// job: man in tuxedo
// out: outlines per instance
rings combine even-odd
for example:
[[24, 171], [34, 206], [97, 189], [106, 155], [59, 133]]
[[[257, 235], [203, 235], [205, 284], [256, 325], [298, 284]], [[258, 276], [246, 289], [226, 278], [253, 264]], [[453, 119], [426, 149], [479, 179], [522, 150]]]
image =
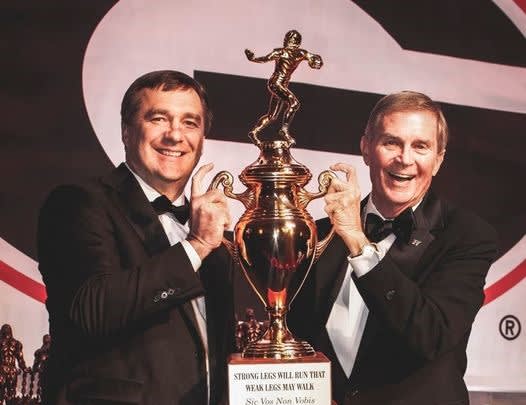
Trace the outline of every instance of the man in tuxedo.
[[496, 235], [492, 227], [473, 214], [441, 200], [430, 191], [430, 186], [444, 159], [448, 133], [447, 125], [439, 106], [424, 94], [405, 91], [383, 97], [373, 109], [360, 145], [364, 161], [369, 168], [372, 185], [372, 192], [362, 202], [354, 168], [341, 162], [330, 168], [346, 173], [346, 181], [334, 180], [325, 198], [328, 217], [317, 222], [321, 237], [334, 227], [336, 235], [311, 271], [293, 306], [289, 319], [292, 332], [314, 344], [315, 348], [325, 353], [332, 361], [333, 396], [338, 404], [403, 404], [408, 405], [437, 404], [469, 404], [468, 394], [463, 378], [466, 367], [466, 347], [472, 323], [483, 302], [485, 276], [496, 255]]
[[184, 197], [184, 189], [201, 155], [204, 138], [211, 126], [211, 116], [205, 91], [194, 79], [177, 71], [157, 71], [143, 75], [134, 82], [124, 95], [121, 108], [122, 139], [125, 149], [126, 161], [106, 176], [78, 184], [62, 186], [52, 191], [41, 210], [38, 234], [38, 249], [40, 268], [49, 295], [46, 304], [49, 314], [52, 342], [44, 379], [44, 404], [218, 404], [222, 400], [226, 385], [226, 356], [234, 347], [234, 328], [231, 283], [231, 263], [228, 253], [219, 246], [230, 219], [225, 197], [218, 190], [203, 192], [203, 176], [213, 168], [212, 164], [201, 166], [192, 178], [190, 202]]

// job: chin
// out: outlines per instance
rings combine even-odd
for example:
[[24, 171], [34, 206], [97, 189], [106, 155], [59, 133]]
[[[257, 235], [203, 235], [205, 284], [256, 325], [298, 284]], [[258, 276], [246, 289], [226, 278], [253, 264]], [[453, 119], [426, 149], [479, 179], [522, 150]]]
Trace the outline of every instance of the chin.
[[389, 192], [384, 194], [386, 198], [387, 202], [388, 200], [390, 204], [397, 206], [399, 206], [412, 203], [414, 199], [414, 195], [415, 194], [411, 193]]
[[181, 181], [184, 177], [181, 173], [164, 173], [162, 177], [164, 181], [168, 183], [172, 183]]

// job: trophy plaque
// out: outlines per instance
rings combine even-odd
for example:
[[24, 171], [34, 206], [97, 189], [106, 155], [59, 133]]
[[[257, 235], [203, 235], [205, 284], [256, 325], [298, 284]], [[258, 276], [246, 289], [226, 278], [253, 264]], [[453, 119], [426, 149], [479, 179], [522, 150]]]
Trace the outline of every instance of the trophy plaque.
[[[303, 189], [312, 176], [308, 168], [294, 159], [289, 150], [296, 142], [290, 133], [290, 125], [301, 103], [288, 88], [291, 75], [303, 60], [313, 69], [320, 69], [323, 63], [321, 57], [300, 48], [301, 36], [298, 31], [292, 30], [285, 35], [283, 47], [275, 49], [266, 56], [257, 57], [248, 49], [244, 51], [248, 60], [258, 63], [274, 61], [275, 69], [267, 85], [270, 96], [268, 112], [260, 117], [248, 136], [259, 150], [259, 158], [242, 171], [238, 178], [247, 187], [243, 193], [233, 193], [233, 176], [224, 170], [214, 177], [210, 189], [222, 186], [225, 196], [241, 201], [246, 209], [234, 229], [234, 241], [225, 243], [242, 269], [250, 285], [265, 306], [269, 319], [268, 328], [259, 340], [249, 343], [241, 355], [234, 355], [229, 364], [230, 404], [257, 403], [265, 400], [274, 401], [284, 396], [286, 391], [293, 396], [309, 398], [313, 404], [330, 404], [330, 362], [320, 353], [316, 353], [309, 343], [296, 339], [288, 329], [286, 321], [287, 311], [306, 278], [313, 263], [322, 253], [333, 235], [332, 231], [325, 239], [318, 241], [315, 223], [306, 208], [310, 201], [325, 195], [334, 175], [331, 171], [323, 171], [318, 178], [319, 192], [312, 193]], [[272, 134], [262, 134], [263, 130], [278, 119], [282, 115], [281, 129]], [[301, 387], [307, 388], [307, 392], [299, 392]]]

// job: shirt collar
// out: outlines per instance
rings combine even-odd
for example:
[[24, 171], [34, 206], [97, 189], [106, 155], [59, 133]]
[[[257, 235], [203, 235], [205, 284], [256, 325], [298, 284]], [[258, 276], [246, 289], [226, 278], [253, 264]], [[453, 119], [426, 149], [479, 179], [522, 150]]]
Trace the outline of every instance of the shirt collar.
[[[132, 174], [135, 177], [149, 202], [153, 201], [158, 197], [163, 195], [147, 183], [137, 174], [129, 166], [126, 161], [125, 164], [128, 169]], [[184, 194], [179, 195], [172, 203], [175, 206], [179, 206], [184, 205]]]
[[369, 197], [364, 208], [363, 215], [364, 219], [369, 213], [375, 214], [381, 218], [383, 220], [385, 220], [384, 216], [382, 215], [376, 207], [372, 200], [372, 195], [369, 195]]

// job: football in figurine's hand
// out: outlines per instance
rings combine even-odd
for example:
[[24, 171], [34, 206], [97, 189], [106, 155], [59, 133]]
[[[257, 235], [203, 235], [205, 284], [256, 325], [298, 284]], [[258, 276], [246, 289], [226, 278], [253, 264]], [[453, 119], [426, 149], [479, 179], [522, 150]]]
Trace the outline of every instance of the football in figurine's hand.
[[323, 66], [323, 62], [320, 56], [318, 55], [313, 55], [313, 56], [309, 61], [309, 65], [310, 67], [315, 69], [319, 69]]
[[252, 60], [253, 60], [254, 56], [254, 54], [251, 50], [247, 49], [245, 49], [245, 54], [247, 58], [247, 59]]

